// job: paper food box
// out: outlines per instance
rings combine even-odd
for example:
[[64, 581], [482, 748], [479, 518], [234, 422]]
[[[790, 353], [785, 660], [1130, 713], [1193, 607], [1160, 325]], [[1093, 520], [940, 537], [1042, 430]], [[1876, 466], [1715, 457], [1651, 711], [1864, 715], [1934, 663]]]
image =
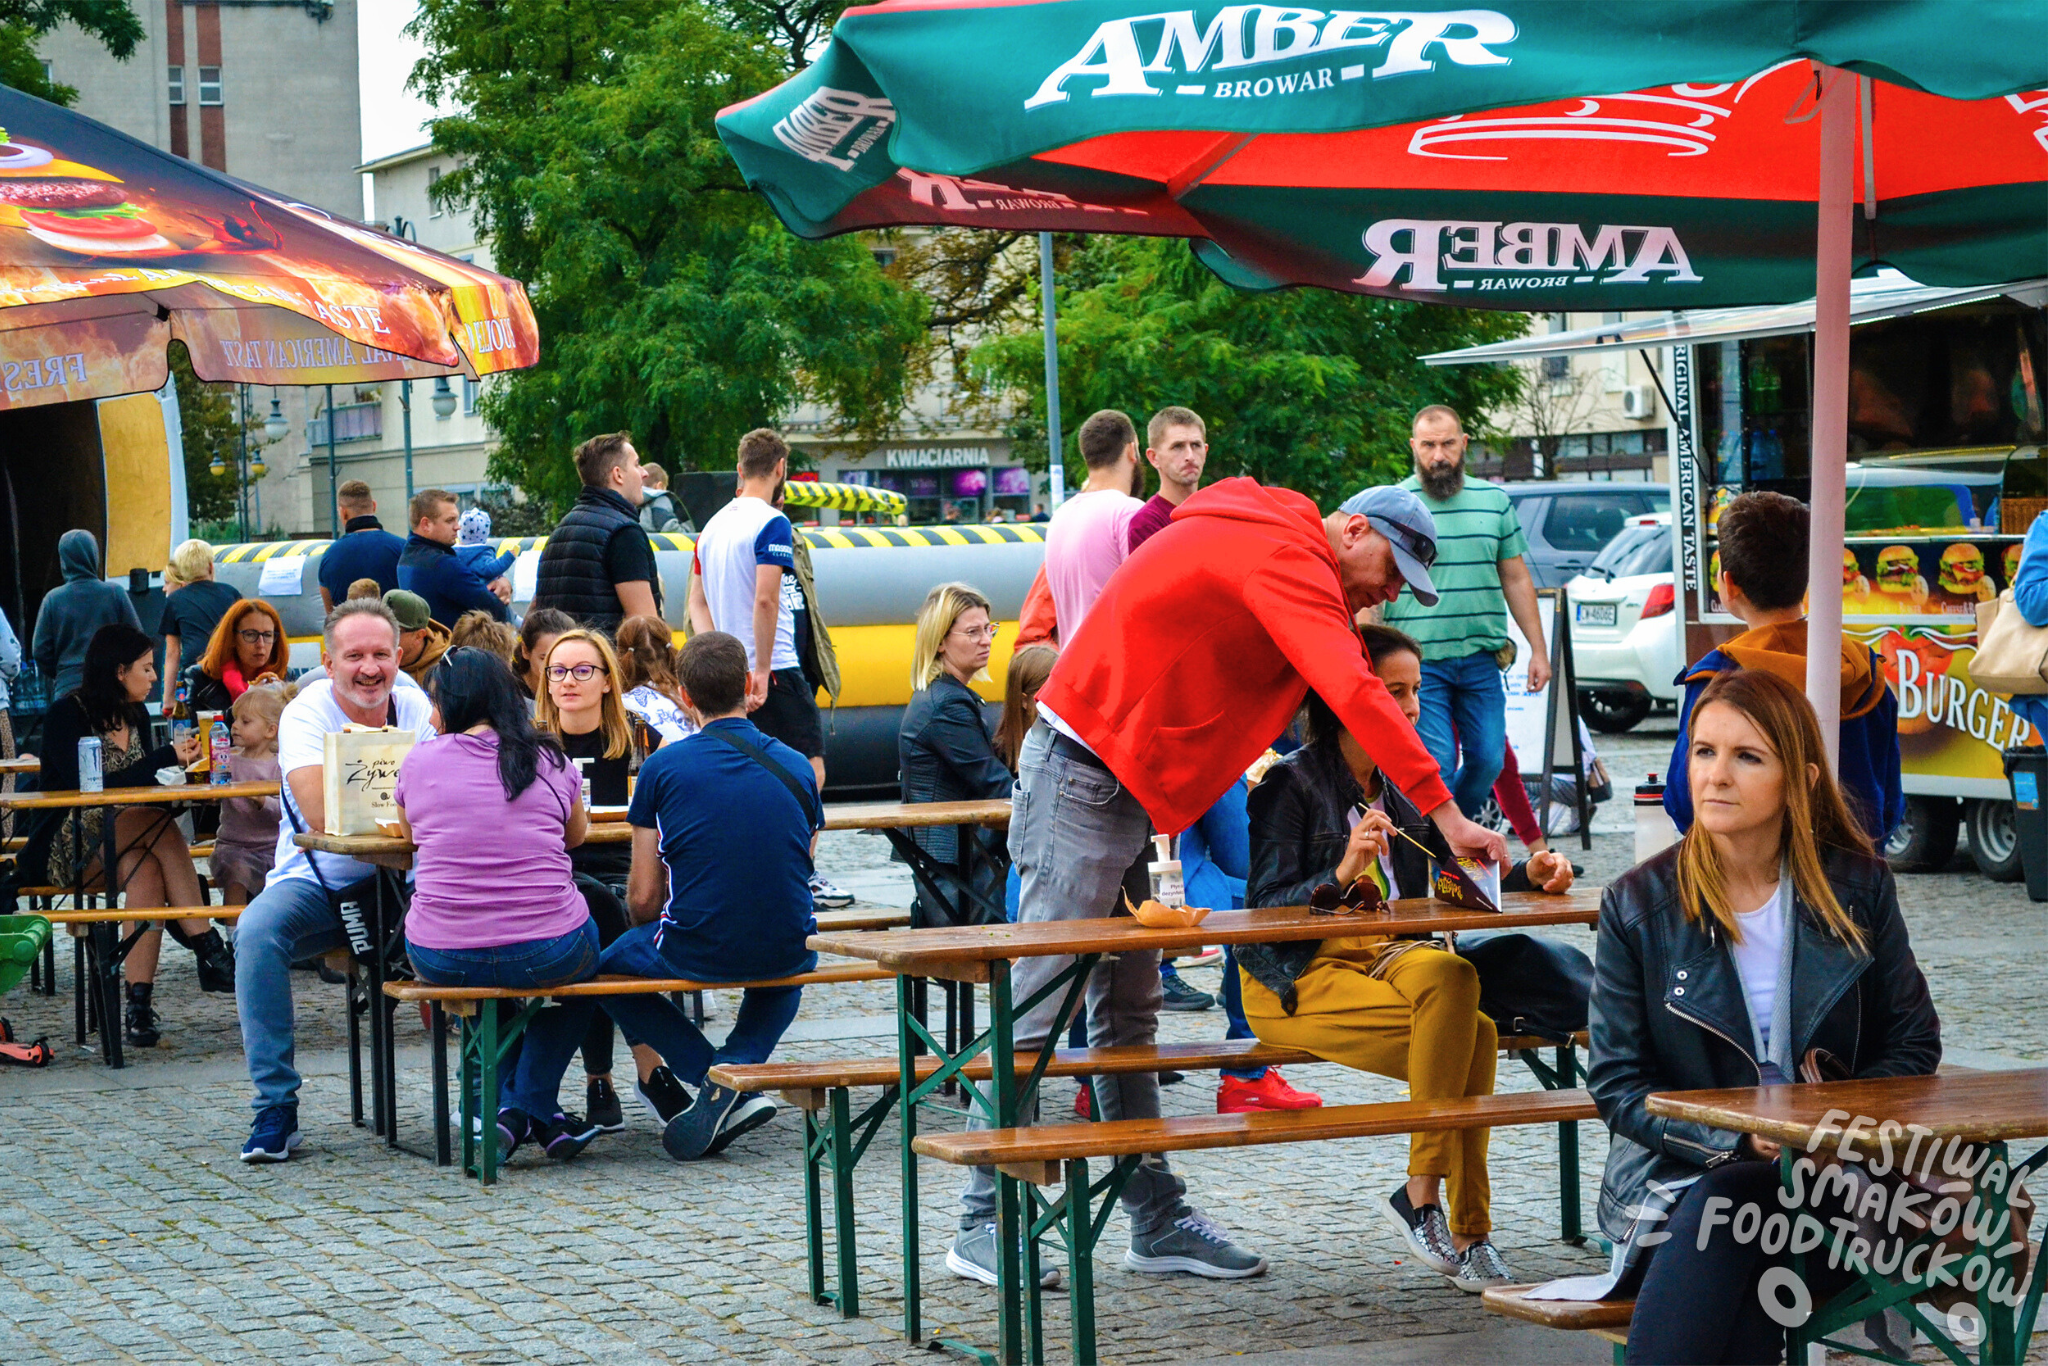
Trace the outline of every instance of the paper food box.
[[1494, 912], [1500, 912], [1500, 886], [1501, 874], [1499, 865], [1479, 860], [1460, 857], [1453, 863], [1438, 863], [1434, 865], [1431, 894], [1433, 899], [1467, 909]]
[[396, 821], [396, 809], [392, 794], [402, 761], [416, 741], [413, 731], [398, 727], [363, 727], [352, 725], [324, 737], [323, 778], [325, 833], [332, 835], [379, 834], [379, 821]]

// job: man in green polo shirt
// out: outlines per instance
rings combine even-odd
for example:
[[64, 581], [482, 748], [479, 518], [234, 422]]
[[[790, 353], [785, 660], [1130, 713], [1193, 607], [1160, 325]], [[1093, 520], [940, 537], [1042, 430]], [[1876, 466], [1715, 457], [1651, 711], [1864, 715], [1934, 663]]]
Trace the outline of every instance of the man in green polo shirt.
[[1431, 405], [1417, 413], [1410, 434], [1416, 472], [1400, 486], [1415, 492], [1437, 522], [1437, 558], [1430, 572], [1441, 599], [1435, 607], [1424, 607], [1407, 595], [1385, 606], [1384, 620], [1413, 636], [1423, 647], [1420, 732], [1459, 807], [1469, 817], [1477, 816], [1501, 771], [1506, 746], [1505, 697], [1499, 653], [1508, 645], [1507, 616], [1510, 610], [1531, 649], [1526, 682], [1531, 693], [1543, 690], [1551, 673], [1538, 616], [1533, 581], [1523, 558], [1527, 546], [1509, 497], [1497, 485], [1465, 479], [1464, 457], [1468, 441], [1457, 413], [1447, 406]]

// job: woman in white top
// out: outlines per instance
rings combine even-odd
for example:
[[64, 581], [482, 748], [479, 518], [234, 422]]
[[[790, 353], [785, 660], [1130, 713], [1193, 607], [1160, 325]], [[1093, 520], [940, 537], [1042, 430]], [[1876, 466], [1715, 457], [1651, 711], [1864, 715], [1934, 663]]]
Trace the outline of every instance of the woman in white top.
[[[1603, 894], [1591, 1011], [1590, 1091], [1612, 1135], [1599, 1203], [1600, 1223], [1617, 1245], [1615, 1297], [1639, 1284], [1627, 1352], [1629, 1362], [1776, 1362], [1786, 1351], [1785, 1332], [1758, 1297], [1767, 1273], [1780, 1283], [1791, 1260], [1782, 1240], [1735, 1235], [1749, 1225], [1726, 1217], [1753, 1205], [1763, 1218], [1780, 1211], [1775, 1142], [1650, 1113], [1650, 1094], [1838, 1078], [1929, 1075], [1941, 1057], [1940, 1023], [1908, 941], [1892, 875], [1847, 807], [1830, 771], [1813, 710], [1797, 687], [1767, 672], [1740, 670], [1719, 674], [1702, 693], [1688, 721], [1689, 779], [1696, 820], [1682, 842], [1629, 871]], [[1804, 1259], [1804, 1291], [1817, 1307], [1851, 1279], [1822, 1246]], [[1816, 1190], [1805, 1211], [1822, 1224], [1845, 1215], [1838, 1190], [1829, 1206]], [[1779, 1283], [1776, 1303], [1797, 1298]]]

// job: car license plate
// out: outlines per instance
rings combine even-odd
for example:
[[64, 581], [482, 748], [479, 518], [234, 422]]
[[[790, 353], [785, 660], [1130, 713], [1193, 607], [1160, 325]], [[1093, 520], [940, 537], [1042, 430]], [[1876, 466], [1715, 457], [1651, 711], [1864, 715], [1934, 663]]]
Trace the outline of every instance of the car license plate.
[[1586, 626], [1613, 626], [1617, 624], [1618, 605], [1610, 603], [1606, 604], [1581, 603], [1576, 605], [1576, 620], [1578, 624]]

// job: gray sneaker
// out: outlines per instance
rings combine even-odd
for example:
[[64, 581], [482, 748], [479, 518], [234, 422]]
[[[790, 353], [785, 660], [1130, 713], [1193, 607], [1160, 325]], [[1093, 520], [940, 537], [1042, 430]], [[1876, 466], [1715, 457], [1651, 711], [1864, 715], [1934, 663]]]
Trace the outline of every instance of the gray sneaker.
[[1431, 1269], [1447, 1277], [1458, 1277], [1462, 1267], [1462, 1255], [1455, 1249], [1441, 1205], [1430, 1203], [1417, 1208], [1411, 1204], [1404, 1183], [1382, 1202], [1381, 1209], [1413, 1254]]
[[1467, 1248], [1462, 1255], [1458, 1271], [1451, 1279], [1459, 1289], [1468, 1293], [1479, 1293], [1490, 1287], [1513, 1284], [1516, 1279], [1489, 1240], [1481, 1240]]
[[1233, 1245], [1221, 1227], [1198, 1211], [1192, 1211], [1172, 1224], [1147, 1235], [1134, 1234], [1123, 1260], [1127, 1268], [1151, 1273], [1186, 1272], [1215, 1279], [1241, 1279], [1259, 1276], [1267, 1270], [1267, 1259]]
[[[993, 1222], [974, 1229], [960, 1231], [948, 1249], [945, 1260], [947, 1268], [958, 1276], [993, 1286], [998, 1284], [996, 1260], [996, 1230]], [[1056, 1288], [1060, 1282], [1059, 1269], [1041, 1262], [1040, 1287], [1047, 1289]]]

